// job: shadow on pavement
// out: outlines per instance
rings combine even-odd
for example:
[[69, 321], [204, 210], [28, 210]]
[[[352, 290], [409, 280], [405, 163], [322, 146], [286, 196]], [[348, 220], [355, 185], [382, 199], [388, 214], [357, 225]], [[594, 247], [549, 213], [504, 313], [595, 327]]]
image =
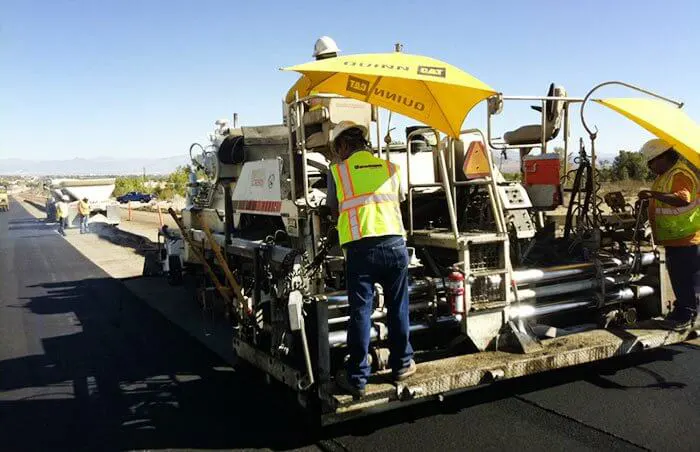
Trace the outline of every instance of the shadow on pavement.
[[265, 386], [248, 370], [232, 370], [216, 356], [133, 297], [118, 280], [103, 278], [41, 285], [42, 294], [25, 300], [25, 305], [16, 307], [40, 315], [73, 314], [74, 333], [45, 338], [42, 342], [44, 354], [0, 361], [0, 433], [3, 450], [26, 450], [77, 449], [106, 450], [169, 448], [261, 448], [285, 449], [304, 446], [313, 442], [300, 420], [299, 412], [276, 386]]
[[91, 226], [91, 232], [96, 234], [99, 238], [115, 245], [132, 249], [137, 254], [144, 256], [150, 256], [157, 251], [157, 244], [149, 239], [140, 235], [125, 231], [115, 226], [104, 223], [93, 223]]
[[[606, 389], [623, 390], [628, 387], [606, 382], [605, 376], [654, 361], [671, 361], [679, 351], [666, 348], [500, 383], [447, 398], [442, 402], [427, 402], [329, 427], [318, 436], [309, 429], [291, 396], [275, 385], [265, 385], [260, 374], [244, 366], [233, 370], [216, 355], [175, 327], [128, 291], [118, 279], [100, 278], [32, 286], [39, 293], [15, 308], [28, 310], [37, 315], [73, 314], [60, 319], [72, 318], [72, 334], [57, 334], [42, 340], [44, 354], [0, 361], [0, 429], [4, 450], [96, 449], [104, 450], [180, 448], [258, 448], [287, 449], [315, 445], [330, 449], [341, 447], [333, 438], [346, 435], [366, 436], [392, 425], [411, 423], [428, 416], [455, 413], [474, 406], [582, 380]], [[677, 388], [681, 383], [668, 382], [660, 375], [654, 374], [655, 383], [646, 387], [660, 389]]]

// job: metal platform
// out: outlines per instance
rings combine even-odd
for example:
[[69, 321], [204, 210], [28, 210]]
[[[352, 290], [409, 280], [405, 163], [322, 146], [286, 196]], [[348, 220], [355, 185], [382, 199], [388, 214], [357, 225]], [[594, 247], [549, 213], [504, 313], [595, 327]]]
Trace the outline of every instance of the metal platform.
[[528, 354], [520, 354], [497, 351], [458, 356], [418, 364], [418, 372], [412, 377], [398, 384], [390, 383], [386, 376], [373, 376], [366, 388], [366, 396], [359, 400], [354, 400], [351, 396], [340, 393], [334, 385], [329, 384], [326, 389], [326, 401], [334, 412], [328, 415], [330, 422], [376, 410], [390, 409], [394, 405], [442, 395], [498, 381], [591, 362], [690, 340], [700, 346], [700, 328], [697, 324], [694, 330], [680, 333], [652, 328], [656, 322], [648, 320], [635, 329], [621, 330], [594, 330], [542, 341], [543, 350]]
[[446, 229], [441, 228], [437, 229], [414, 230], [408, 238], [412, 245], [435, 246], [451, 249], [464, 249], [466, 245], [472, 243], [477, 244], [502, 242], [506, 239], [505, 234], [500, 234], [496, 232], [485, 232], [481, 231], [475, 232], [460, 232], [457, 240], [453, 233]]

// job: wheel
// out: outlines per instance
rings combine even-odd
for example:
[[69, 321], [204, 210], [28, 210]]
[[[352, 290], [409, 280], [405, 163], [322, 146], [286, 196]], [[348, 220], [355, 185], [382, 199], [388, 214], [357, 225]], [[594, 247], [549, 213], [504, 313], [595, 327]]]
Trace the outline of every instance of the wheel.
[[183, 270], [179, 256], [169, 256], [168, 259], [169, 270], [168, 275], [168, 280], [169, 284], [174, 285], [178, 285], [182, 284], [183, 280]]

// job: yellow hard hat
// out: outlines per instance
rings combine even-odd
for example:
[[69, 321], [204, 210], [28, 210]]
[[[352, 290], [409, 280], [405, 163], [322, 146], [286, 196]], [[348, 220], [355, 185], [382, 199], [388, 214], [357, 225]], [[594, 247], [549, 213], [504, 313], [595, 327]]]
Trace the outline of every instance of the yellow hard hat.
[[648, 162], [659, 156], [665, 152], [672, 149], [672, 146], [664, 140], [656, 138], [648, 141], [643, 145], [640, 151]]

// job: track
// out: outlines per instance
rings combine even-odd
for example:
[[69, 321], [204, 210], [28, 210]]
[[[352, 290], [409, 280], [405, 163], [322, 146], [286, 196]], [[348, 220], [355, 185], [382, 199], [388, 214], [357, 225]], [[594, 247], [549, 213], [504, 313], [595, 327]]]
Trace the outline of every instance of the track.
[[466, 450], [503, 448], [573, 450], [612, 448], [616, 449], [697, 450], [697, 424], [700, 419], [700, 349], [687, 343], [639, 355], [509, 382], [447, 398], [443, 403], [428, 403], [335, 426], [314, 437], [307, 431], [292, 403], [273, 387], [264, 386], [252, 371], [235, 370], [130, 293], [122, 282], [111, 278], [44, 223], [31, 216], [14, 200], [9, 213], [0, 213], [0, 450], [105, 450], [173, 448], [245, 448], [351, 450]]

